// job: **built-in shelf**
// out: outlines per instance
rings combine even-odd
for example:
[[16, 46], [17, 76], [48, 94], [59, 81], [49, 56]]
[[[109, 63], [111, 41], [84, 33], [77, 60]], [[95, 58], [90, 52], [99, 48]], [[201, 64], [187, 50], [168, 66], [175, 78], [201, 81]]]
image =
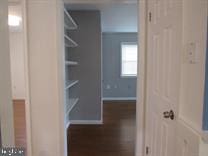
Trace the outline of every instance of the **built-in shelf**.
[[64, 36], [65, 38], [65, 46], [68, 47], [76, 47], [79, 45], [74, 41], [70, 38], [70, 37], [65, 34]]
[[67, 131], [70, 125], [70, 121], [68, 120], [67, 119], [65, 127], [66, 131]]
[[79, 65], [78, 64], [78, 62], [72, 61], [65, 61], [65, 64], [71, 66]]
[[78, 28], [77, 24], [76, 23], [65, 8], [64, 7], [64, 11], [65, 23], [65, 29], [72, 30], [74, 30]]
[[71, 111], [78, 102], [79, 100], [79, 98], [70, 98], [68, 101], [68, 106], [66, 112], [66, 116], [68, 116]]
[[[72, 110], [78, 102], [79, 100], [79, 98], [72, 98], [72, 96], [78, 97], [74, 91], [76, 91], [76, 89], [69, 89], [72, 87], [76, 87], [75, 85], [79, 83], [79, 80], [67, 80], [70, 79], [66, 76], [74, 74], [74, 72], [71, 73], [71, 68], [68, 69], [68, 66], [73, 66], [71, 67], [78, 65], [78, 62], [74, 61], [71, 61], [72, 58], [70, 57], [68, 58], [66, 53], [69, 53], [73, 48], [78, 46], [78, 44], [71, 38], [70, 34], [70, 30], [74, 30], [78, 28], [77, 24], [76, 23], [71, 16], [68, 11], [64, 8], [64, 34], [65, 52], [65, 74], [65, 79], [66, 77], [65, 84], [65, 98], [66, 96], [65, 103], [65, 121], [66, 131], [70, 124], [69, 115]], [[66, 69], [67, 67], [67, 71]]]
[[66, 82], [66, 87], [65, 88], [66, 90], [77, 84], [79, 81], [77, 80], [70, 80]]

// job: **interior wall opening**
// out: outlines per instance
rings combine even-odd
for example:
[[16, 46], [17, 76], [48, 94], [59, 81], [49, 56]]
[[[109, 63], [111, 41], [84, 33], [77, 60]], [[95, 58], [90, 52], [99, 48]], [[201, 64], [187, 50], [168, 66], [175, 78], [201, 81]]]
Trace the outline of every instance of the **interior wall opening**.
[[67, 58], [72, 60], [78, 62], [78, 66], [67, 68], [66, 74], [73, 79], [79, 80], [79, 84], [66, 94], [68, 95], [76, 94], [80, 99], [70, 112], [68, 119], [69, 121], [68, 132], [68, 155], [73, 156], [84, 155], [88, 154], [93, 155], [126, 155], [131, 156], [135, 155], [136, 129], [136, 107], [137, 91], [138, 51], [138, 6], [136, 2], [131, 3], [115, 2], [99, 2], [97, 3], [66, 3], [65, 6], [67, 11], [77, 25], [76, 29], [67, 32], [70, 37], [77, 43], [76, 47], [67, 49]]

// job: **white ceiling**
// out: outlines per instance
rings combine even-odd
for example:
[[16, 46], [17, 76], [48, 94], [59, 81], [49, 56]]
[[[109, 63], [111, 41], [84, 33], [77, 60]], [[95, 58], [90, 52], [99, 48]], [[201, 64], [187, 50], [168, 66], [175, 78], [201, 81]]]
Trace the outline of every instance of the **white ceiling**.
[[71, 3], [82, 4], [90, 4], [95, 3], [93, 4], [98, 3], [129, 3], [127, 4], [131, 3], [135, 3], [133, 4], [137, 3], [138, 0], [64, 0], [65, 3], [69, 3], [73, 4]]
[[100, 10], [101, 12], [101, 19], [102, 31], [105, 32], [137, 32], [137, 7], [138, 9], [137, 4], [135, 0], [74, 0], [74, 2], [72, 3], [67, 3], [67, 8], [70, 10]]

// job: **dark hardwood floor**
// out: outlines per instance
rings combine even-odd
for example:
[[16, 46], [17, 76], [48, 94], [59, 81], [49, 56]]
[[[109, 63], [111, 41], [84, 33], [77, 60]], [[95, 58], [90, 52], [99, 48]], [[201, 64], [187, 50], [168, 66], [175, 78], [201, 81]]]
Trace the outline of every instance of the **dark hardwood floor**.
[[[136, 107], [135, 102], [116, 102], [111, 101], [111, 102], [104, 102], [103, 118], [104, 122], [103, 125], [71, 125], [68, 131], [68, 140], [69, 156], [134, 156], [135, 134], [135, 129], [136, 125], [135, 121], [136, 117]], [[24, 100], [14, 100], [14, 116], [15, 138], [15, 143], [17, 147], [26, 147], [26, 142], [25, 105]]]
[[103, 112], [104, 124], [102, 125], [71, 125], [68, 131], [68, 144], [69, 156], [134, 156], [135, 136], [135, 132], [136, 122], [135, 124], [136, 116], [136, 102], [118, 102], [112, 101], [110, 102], [104, 102], [104, 108]]

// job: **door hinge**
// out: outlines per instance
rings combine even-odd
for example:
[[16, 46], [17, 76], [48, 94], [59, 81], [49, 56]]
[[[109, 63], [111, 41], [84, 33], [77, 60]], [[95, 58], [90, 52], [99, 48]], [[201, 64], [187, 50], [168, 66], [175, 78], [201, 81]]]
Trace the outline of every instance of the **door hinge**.
[[152, 20], [152, 14], [153, 13], [149, 12], [149, 22], [153, 21]]
[[145, 150], [146, 155], [150, 154], [149, 153], [149, 147], [147, 146]]

